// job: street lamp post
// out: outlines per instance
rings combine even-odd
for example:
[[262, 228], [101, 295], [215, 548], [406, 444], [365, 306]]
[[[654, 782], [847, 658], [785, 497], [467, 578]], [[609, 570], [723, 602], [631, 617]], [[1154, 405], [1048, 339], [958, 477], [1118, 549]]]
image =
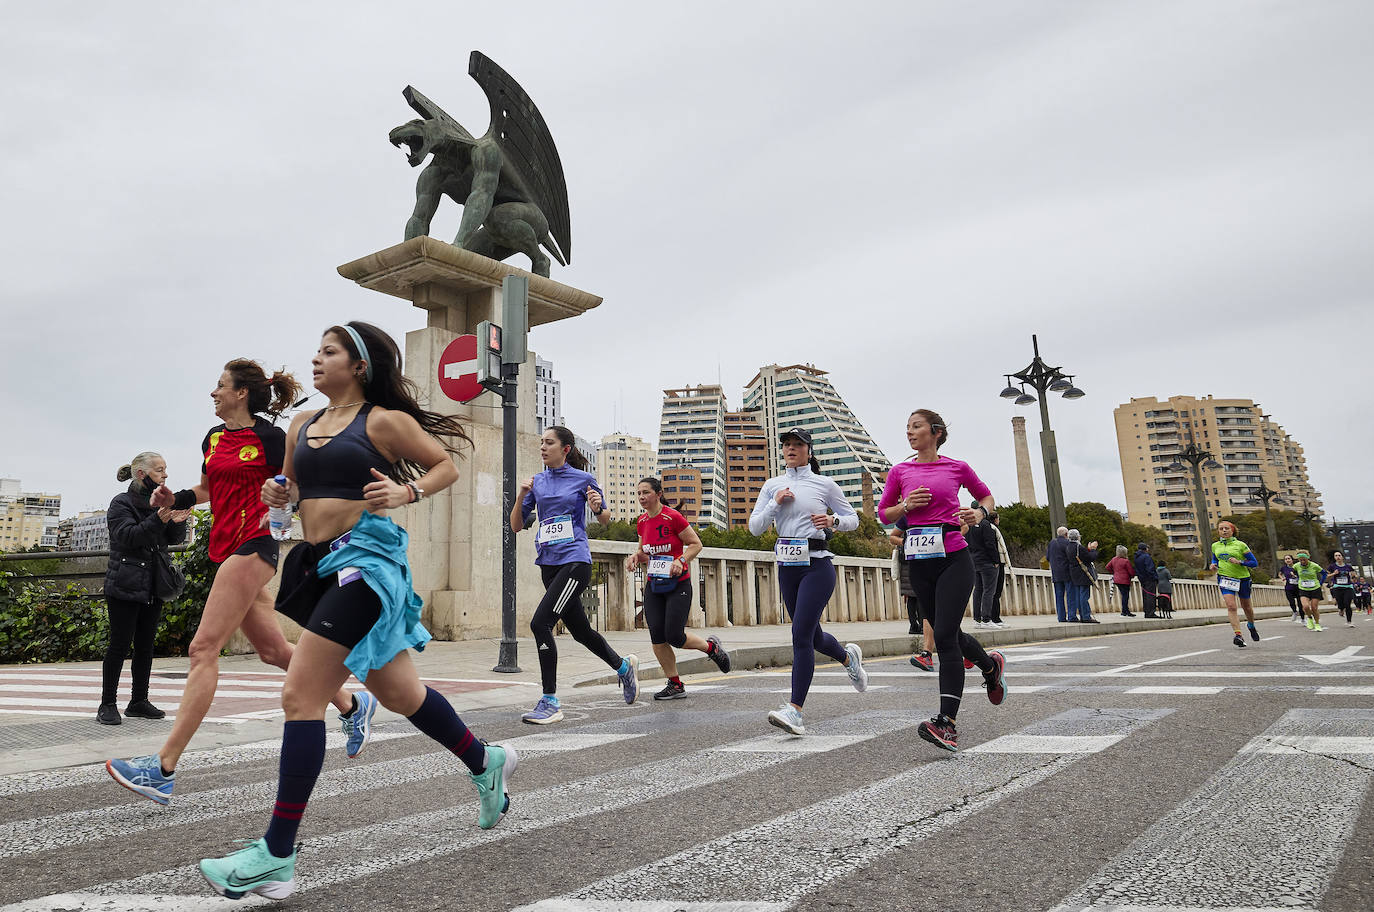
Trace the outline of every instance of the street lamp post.
[[1320, 516], [1310, 511], [1307, 500], [1303, 499], [1303, 510], [1297, 514], [1300, 519], [1294, 520], [1294, 524], [1299, 524], [1306, 523], [1309, 541], [1309, 555], [1314, 561], [1318, 557], [1317, 552], [1315, 536], [1312, 523]]
[[[1205, 545], [1210, 542], [1210, 527], [1201, 473], [1201, 468], [1212, 470], [1221, 468], [1221, 465], [1214, 460], [1210, 451], [1198, 448], [1191, 440], [1186, 447], [1165, 470], [1174, 472], [1183, 471], [1183, 461], [1191, 464], [1194, 483], [1194, 507], [1199, 553], [1206, 557]], [[1204, 533], [1208, 541], [1204, 543]]]
[[1266, 484], [1262, 480], [1260, 486], [1251, 493], [1251, 502], [1258, 501], [1263, 503], [1266, 525], [1266, 529], [1270, 543], [1274, 569], [1273, 576], [1278, 579], [1279, 573], [1279, 561], [1277, 555], [1277, 543], [1276, 532], [1270, 509], [1270, 502], [1275, 501], [1281, 505], [1285, 503], [1276, 491], [1267, 488]]
[[[1073, 384], [1073, 376], [1063, 373], [1061, 368], [1047, 365], [1040, 356], [1037, 336], [1032, 335], [1034, 359], [1028, 366], [1013, 374], [1006, 375], [1008, 385], [1000, 394], [1003, 399], [1012, 399], [1016, 405], [1026, 405], [1037, 401], [1037, 397], [1025, 391], [1028, 383], [1038, 394], [1042, 428], [1040, 438], [1051, 523], [1051, 539], [1057, 528], [1066, 525], [1066, 512], [1054, 434], [1051, 428], [1046, 396], [1048, 392], [1061, 393], [1063, 398], [1074, 400], [1081, 398], [1086, 394]], [[1013, 377], [1021, 383], [1019, 389], [1012, 383]]]

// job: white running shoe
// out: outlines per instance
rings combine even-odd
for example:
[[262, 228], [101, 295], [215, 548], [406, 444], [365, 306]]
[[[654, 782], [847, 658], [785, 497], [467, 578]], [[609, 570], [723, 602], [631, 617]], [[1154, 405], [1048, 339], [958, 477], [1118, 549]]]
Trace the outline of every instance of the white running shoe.
[[770, 724], [783, 730], [790, 734], [800, 736], [806, 734], [802, 713], [789, 703], [784, 703], [778, 709], [768, 713], [768, 720]]
[[858, 692], [865, 692], [867, 687], [868, 675], [862, 664], [862, 651], [857, 643], [850, 643], [846, 645], [845, 650], [851, 660], [845, 667], [852, 684]]

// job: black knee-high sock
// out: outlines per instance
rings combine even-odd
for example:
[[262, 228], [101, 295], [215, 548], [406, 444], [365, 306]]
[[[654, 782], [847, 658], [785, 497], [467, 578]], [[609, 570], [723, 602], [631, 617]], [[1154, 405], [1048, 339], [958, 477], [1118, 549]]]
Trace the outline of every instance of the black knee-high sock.
[[322, 769], [325, 755], [325, 726], [322, 720], [286, 721], [284, 728], [279, 767], [279, 786], [270, 824], [264, 837], [269, 851], [276, 857], [289, 857], [292, 853], [297, 832], [310, 795]]
[[472, 734], [446, 699], [432, 688], [427, 687], [425, 700], [417, 711], [407, 718], [419, 730], [454, 753], [475, 775], [485, 770], [485, 745]]

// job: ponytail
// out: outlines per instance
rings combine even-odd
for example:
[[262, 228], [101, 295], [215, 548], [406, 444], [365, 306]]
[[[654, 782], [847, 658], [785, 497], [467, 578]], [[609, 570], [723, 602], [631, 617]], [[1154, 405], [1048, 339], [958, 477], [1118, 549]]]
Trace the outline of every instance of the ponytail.
[[820, 469], [820, 464], [815, 456], [810, 456], [809, 461], [809, 465], [813, 473], [818, 475], [821, 474]]
[[117, 471], [116, 479], [120, 482], [128, 481], [132, 479], [132, 470], [131, 465], [127, 464], [120, 467]]
[[229, 361], [224, 368], [230, 375], [234, 389], [248, 389], [247, 407], [250, 414], [268, 414], [275, 419], [289, 409], [301, 393], [302, 388], [293, 376], [283, 370], [274, 372], [269, 378], [261, 366], [251, 359], [241, 358]]
[[571, 430], [564, 426], [552, 425], [547, 430], [554, 432], [562, 445], [570, 448], [566, 457], [567, 463], [574, 468], [583, 471], [587, 471], [589, 463], [585, 455], [580, 452], [575, 444], [575, 436]]

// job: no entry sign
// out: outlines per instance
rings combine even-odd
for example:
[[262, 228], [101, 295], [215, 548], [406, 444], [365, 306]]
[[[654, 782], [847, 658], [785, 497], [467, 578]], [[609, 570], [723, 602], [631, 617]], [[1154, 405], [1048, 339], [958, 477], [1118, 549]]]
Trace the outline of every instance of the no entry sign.
[[467, 403], [486, 391], [477, 381], [477, 335], [468, 334], [458, 336], [444, 350], [439, 360], [438, 379], [441, 390], [452, 400]]

